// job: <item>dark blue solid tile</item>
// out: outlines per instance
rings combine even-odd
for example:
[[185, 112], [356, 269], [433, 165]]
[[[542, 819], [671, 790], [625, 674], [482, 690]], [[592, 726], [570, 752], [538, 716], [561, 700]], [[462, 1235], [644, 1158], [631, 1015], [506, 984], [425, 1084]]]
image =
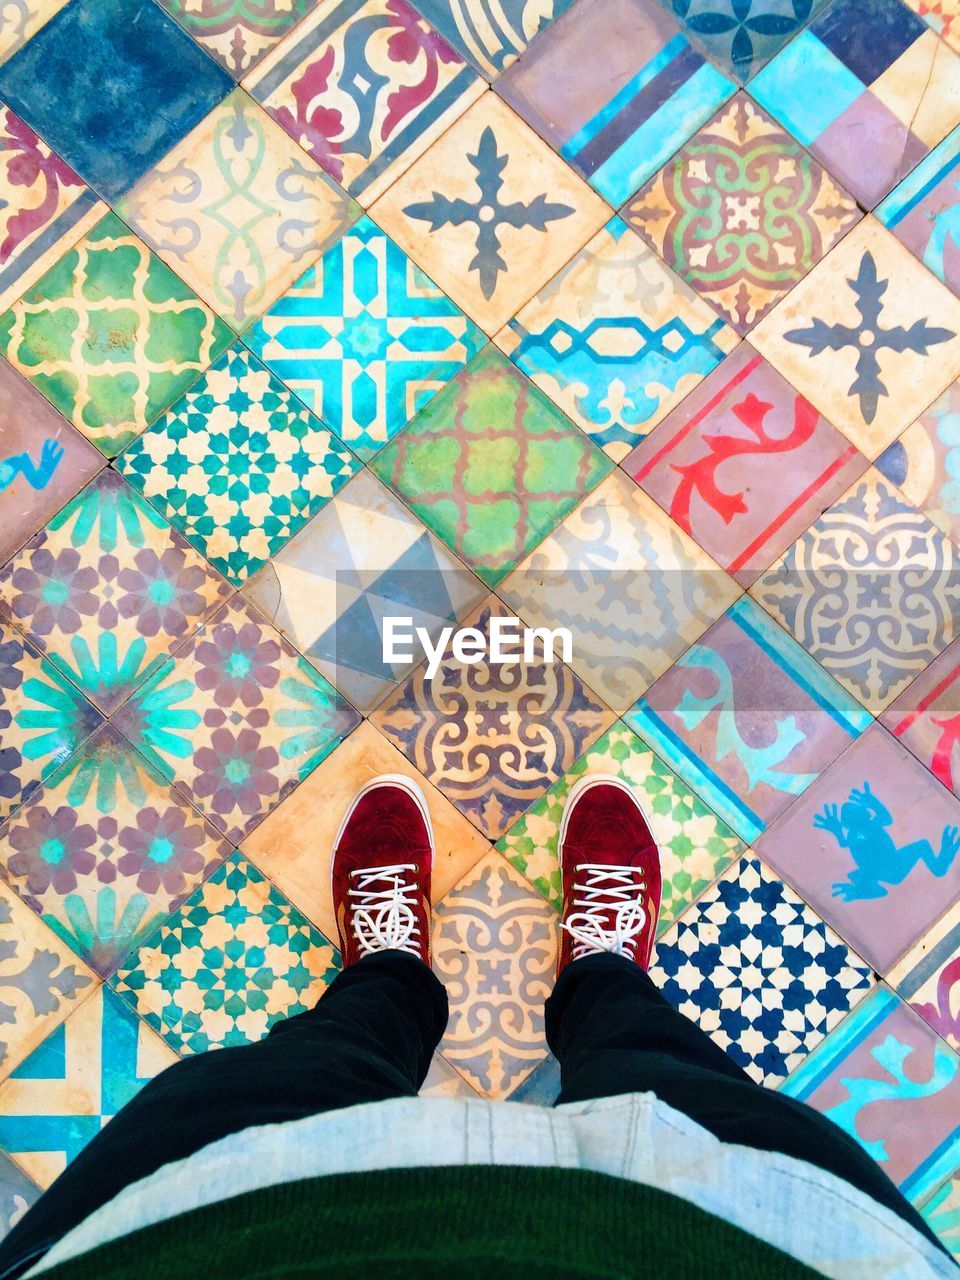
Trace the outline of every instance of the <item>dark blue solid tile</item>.
[[900, 0], [834, 0], [833, 4], [811, 25], [812, 33], [868, 87], [924, 32], [925, 23]]

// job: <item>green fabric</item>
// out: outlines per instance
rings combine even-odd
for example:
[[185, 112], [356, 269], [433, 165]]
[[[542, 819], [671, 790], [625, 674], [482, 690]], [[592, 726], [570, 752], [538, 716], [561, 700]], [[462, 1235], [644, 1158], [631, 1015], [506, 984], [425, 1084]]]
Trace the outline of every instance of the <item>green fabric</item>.
[[460, 1166], [357, 1173], [308, 1179], [251, 1192], [144, 1229], [48, 1271], [49, 1280], [170, 1280], [174, 1277], [232, 1280], [325, 1276], [325, 1280], [434, 1280], [584, 1278], [607, 1280], [668, 1277], [672, 1280], [794, 1280], [819, 1274], [750, 1235], [670, 1193], [601, 1174], [572, 1169], [489, 1166]]

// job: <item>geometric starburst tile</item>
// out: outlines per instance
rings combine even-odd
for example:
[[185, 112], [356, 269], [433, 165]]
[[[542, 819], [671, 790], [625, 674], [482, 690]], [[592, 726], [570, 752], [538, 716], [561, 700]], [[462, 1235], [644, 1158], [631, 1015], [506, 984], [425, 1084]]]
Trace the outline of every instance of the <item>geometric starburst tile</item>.
[[960, 552], [873, 467], [822, 515], [750, 589], [751, 594], [837, 680], [876, 716], [960, 633]]
[[110, 213], [53, 265], [0, 318], [0, 350], [59, 411], [108, 456], [116, 453], [156, 418], [226, 347], [231, 332], [114, 214]]
[[775, 1088], [876, 984], [872, 969], [851, 952], [802, 900], [753, 857], [733, 865], [673, 928], [658, 940], [649, 972], [657, 987], [684, 1016], [695, 1022], [757, 1082]]
[[920, 1204], [957, 1165], [960, 1152], [960, 1060], [915, 1013], [886, 988], [880, 987], [863, 1000], [850, 1017], [807, 1058], [782, 1087], [783, 1093], [814, 1106], [856, 1139], [877, 1162], [910, 1201]]
[[117, 207], [119, 214], [206, 303], [238, 332], [269, 307], [356, 218], [360, 210], [343, 192], [242, 89], [236, 89], [142, 179]]
[[236, 78], [252, 69], [278, 41], [316, 7], [320, 0], [158, 0], [162, 7], [205, 49], [229, 72]]
[[487, 87], [407, 0], [326, 0], [243, 82], [250, 93], [330, 176], [368, 207]]
[[823, 7], [827, 0], [666, 0], [684, 31], [706, 50], [713, 62], [738, 81], [744, 84], [815, 14]]
[[960, 802], [878, 724], [866, 731], [757, 841], [757, 853], [868, 961], [884, 976], [958, 897], [960, 886]]
[[33, 35], [46, 22], [60, 9], [66, 4], [68, 0], [16, 0], [15, 4], [6, 6], [0, 13], [0, 63], [4, 62]]
[[497, 345], [614, 460], [618, 461], [737, 344], [736, 334], [644, 245], [620, 218], [613, 218], [496, 336]]
[[[747, 586], [767, 567], [866, 469], [866, 459], [744, 341], [622, 462], [624, 468], [704, 550], [708, 551], [742, 586]], [[771, 483], [771, 469], [776, 467], [776, 483]]]
[[487, 333], [493, 335], [609, 218], [610, 210], [497, 95], [487, 91], [390, 188], [370, 210], [374, 221]]
[[958, 125], [884, 201], [876, 211], [877, 218], [941, 280], [960, 296], [960, 127]]
[[229, 585], [110, 468], [95, 478], [16, 555], [0, 574], [0, 612], [21, 627], [37, 647], [101, 709], [110, 713], [164, 660], [174, 642], [187, 636], [230, 592]]
[[751, 842], [810, 785], [873, 720], [869, 713], [842, 688], [751, 599], [743, 598], [671, 667], [625, 718], [744, 839]]
[[868, 209], [873, 208], [960, 120], [960, 60], [901, 0], [834, 0], [750, 82], [750, 94], [795, 137]]
[[256, 868], [237, 853], [220, 866], [140, 947], [109, 981], [114, 991], [179, 1053], [186, 1056], [220, 1046], [244, 1045], [261, 1039], [275, 1022], [312, 1008], [340, 969], [339, 952]]
[[955, 542], [960, 542], [960, 412], [960, 380], [952, 384], [877, 459], [876, 468], [905, 495], [908, 501], [924, 513], [934, 525]]
[[960, 640], [956, 640], [926, 668], [884, 712], [880, 720], [932, 773], [947, 788], [960, 796], [960, 648]]
[[955, 1050], [960, 1050], [960, 906], [955, 905], [919, 941], [902, 959], [889, 974], [888, 981], [901, 997]]
[[357, 470], [360, 464], [305, 406], [244, 347], [230, 347], [150, 429], [135, 440], [116, 461], [117, 470], [230, 581], [238, 586], [281, 548]]
[[496, 91], [612, 205], [621, 206], [734, 91], [735, 86], [690, 45], [671, 14], [655, 0], [578, 0], [496, 86]]
[[0, 828], [0, 870], [7, 881], [59, 937], [75, 950], [101, 977], [107, 974], [233, 849], [112, 726], [106, 725], [46, 780], [43, 787]]
[[960, 52], [960, 0], [906, 0], [907, 5], [922, 18], [955, 51]]
[[558, 835], [564, 804], [572, 787], [582, 777], [595, 773], [615, 775], [633, 786], [642, 804], [661, 854], [662, 901], [657, 930], [661, 936], [730, 863], [745, 854], [743, 843], [653, 751], [624, 724], [618, 722], [590, 747], [553, 787], [519, 819], [495, 847], [560, 911], [562, 895], [557, 852]]
[[960, 374], [960, 302], [873, 218], [864, 219], [752, 332], [752, 345], [864, 453], [872, 460], [903, 430], [910, 420]]
[[[582, 753], [613, 719], [613, 713], [599, 703], [563, 662], [529, 663], [522, 660], [520, 639], [501, 644], [502, 652], [515, 656], [517, 665], [500, 666], [483, 660], [467, 665], [447, 656], [434, 676], [428, 680], [423, 665], [381, 703], [371, 718], [380, 730], [492, 840], [500, 836]], [[490, 648], [492, 627], [513, 616], [495, 601], [460, 627], [475, 627]]]
[[114, 716], [114, 722], [140, 752], [236, 845], [272, 809], [358, 724], [360, 718], [327, 681], [248, 605], [234, 598], [202, 625]]
[[40, 1196], [40, 1188], [4, 1153], [0, 1151], [0, 1241], [4, 1238]]
[[48, 1186], [149, 1079], [178, 1060], [177, 1055], [109, 989], [100, 985], [0, 1086], [0, 1143], [43, 1188]]
[[433, 25], [462, 55], [489, 79], [493, 79], [516, 60], [539, 31], [568, 8], [573, 0], [417, 0], [416, 6]]
[[369, 218], [363, 217], [315, 263], [248, 333], [246, 341], [278, 377], [362, 458], [369, 458], [390, 439], [485, 345], [485, 336]]
[[741, 93], [690, 139], [624, 210], [624, 218], [674, 270], [715, 306], [740, 333], [745, 333], [797, 283], [862, 216], [853, 199], [785, 132]]
[[372, 470], [395, 491], [428, 526], [490, 586], [494, 586], [563, 519], [611, 468], [612, 464], [573, 424], [496, 349], [491, 346], [474, 359], [373, 461]]

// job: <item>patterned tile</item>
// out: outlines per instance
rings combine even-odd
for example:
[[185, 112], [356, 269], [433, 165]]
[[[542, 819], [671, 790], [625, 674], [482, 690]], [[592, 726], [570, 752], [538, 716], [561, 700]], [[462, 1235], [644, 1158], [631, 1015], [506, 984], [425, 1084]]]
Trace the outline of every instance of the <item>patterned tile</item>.
[[359, 210], [325, 174], [242, 89], [236, 89], [158, 164], [149, 171], [118, 206], [119, 215], [223, 318], [239, 332], [275, 301], [356, 217]]
[[877, 208], [876, 217], [926, 266], [956, 294], [960, 294], [960, 126], [957, 126]]
[[485, 93], [377, 202], [370, 211], [377, 222], [475, 322], [492, 335], [588, 240], [610, 216], [607, 207], [495, 94]]
[[117, 453], [163, 411], [223, 351], [230, 339], [230, 332], [160, 260], [113, 214], [108, 214], [0, 317], [0, 351], [79, 431], [109, 455]]
[[683, 30], [705, 49], [714, 63], [743, 84], [823, 7], [827, 0], [667, 0], [666, 6], [672, 9]]
[[117, 470], [225, 576], [237, 586], [266, 563], [354, 474], [360, 464], [305, 406], [244, 347], [235, 346], [227, 350], [150, 429], [131, 444], [117, 460]]
[[109, 989], [102, 986], [50, 1034], [0, 1087], [0, 1142], [39, 1185], [46, 1188], [129, 1100], [154, 1076], [177, 1061], [177, 1055]]
[[935, 31], [939, 34], [950, 47], [960, 53], [960, 0], [906, 0], [907, 4]]
[[957, 636], [960, 619], [960, 552], [876, 470], [871, 469], [791, 546], [780, 560], [751, 587], [751, 593], [795, 639], [874, 714], [878, 714]]
[[0, 1058], [0, 1080], [14, 1070], [94, 987], [96, 980], [91, 970], [0, 880]]
[[743, 334], [753, 327], [830, 249], [862, 216], [855, 202], [797, 142], [741, 93], [695, 134], [625, 208], [624, 217], [667, 262]]
[[746, 841], [754, 841], [872, 722], [872, 717], [752, 601], [744, 597], [670, 668], [625, 718], [641, 735]]
[[759, 1083], [775, 1088], [875, 985], [874, 974], [792, 890], [751, 857], [731, 867], [672, 929], [658, 940], [649, 974], [669, 1001], [703, 1030]]
[[[749, 586], [867, 467], [866, 459], [747, 343], [741, 343], [623, 463], [623, 467], [660, 506], [743, 586]], [[772, 468], [776, 468], [776, 482], [771, 484]]]
[[371, 464], [375, 473], [395, 490], [421, 519], [489, 585], [494, 586], [594, 488], [611, 467], [611, 462], [496, 350], [490, 347], [461, 372]]
[[494, 645], [494, 633], [505, 638], [496, 642], [504, 654], [515, 657], [509, 665], [492, 664], [487, 658], [468, 664], [447, 655], [432, 680], [423, 665], [384, 700], [371, 719], [398, 748], [491, 839], [495, 839], [563, 774], [613, 720], [613, 714], [597, 700], [562, 662], [526, 662], [513, 614], [494, 601], [461, 625], [476, 629], [488, 654]]
[[541, 800], [537, 801], [497, 844], [497, 849], [560, 911], [562, 898], [557, 852], [557, 842], [564, 803], [573, 785], [583, 776], [596, 773], [617, 775], [635, 787], [647, 814], [660, 851], [663, 882], [662, 903], [658, 931], [661, 936], [716, 879], [723, 870], [746, 851], [740, 840], [657, 755], [624, 724], [618, 722], [575, 763]]
[[923, 1205], [921, 1211], [928, 1224], [935, 1232], [943, 1245], [947, 1248], [954, 1260], [960, 1262], [960, 1176], [955, 1176], [940, 1187]]
[[947, 788], [960, 796], [960, 757], [955, 753], [960, 741], [960, 686], [956, 683], [960, 675], [960, 640], [954, 642], [921, 673], [883, 713], [882, 722], [933, 774]]
[[424, 652], [416, 646], [409, 661], [387, 662], [382, 639], [384, 616], [409, 616], [415, 626], [425, 628], [434, 642], [441, 630], [469, 613], [486, 593], [481, 582], [464, 568], [408, 509], [364, 469], [242, 589], [258, 610], [364, 714], [418, 663]]
[[900, 996], [955, 1050], [960, 1049], [960, 1010], [957, 1005], [960, 994], [960, 907], [954, 905], [917, 943], [890, 972], [889, 981]]
[[616, 712], [623, 712], [739, 595], [736, 584], [619, 469], [607, 478], [504, 582], [498, 594], [531, 626], [567, 627], [572, 637], [571, 667]]
[[173, 643], [189, 634], [230, 592], [228, 585], [110, 468], [99, 475], [54, 517], [0, 573], [0, 611], [22, 628], [54, 664], [103, 710], [110, 713], [163, 661]]
[[749, 83], [752, 96], [793, 134], [867, 209], [876, 205], [960, 120], [960, 63], [954, 53], [901, 0], [835, 0]]
[[419, 1097], [446, 1097], [469, 1098], [477, 1096], [477, 1092], [440, 1054], [435, 1052], [430, 1069], [419, 1091]]
[[516, 60], [539, 32], [568, 8], [573, 0], [416, 0], [416, 6], [433, 25], [474, 67], [489, 79], [493, 79]]
[[951, 384], [943, 393], [877, 460], [877, 468], [908, 500], [928, 517], [934, 525], [955, 542], [960, 543], [960, 488], [955, 477], [960, 466], [960, 453], [956, 447], [960, 442], [960, 381]]
[[689, 44], [672, 16], [654, 0], [578, 0], [497, 85], [497, 92], [612, 205], [618, 206], [659, 169], [688, 137], [734, 92], [735, 86]]
[[851, 232], [751, 334], [752, 345], [867, 456], [873, 459], [900, 433], [921, 407], [931, 402], [960, 372], [960, 303], [871, 217]]
[[542, 1006], [553, 987], [557, 948], [556, 912], [495, 852], [490, 852], [460, 880], [434, 909], [432, 943], [434, 969], [447, 988], [451, 1016], [439, 1050], [480, 1094], [496, 1098], [507, 1096], [547, 1055]]
[[617, 218], [612, 219], [498, 334], [495, 342], [614, 460], [618, 461], [736, 345], [736, 335]]
[[250, 92], [309, 154], [338, 182], [368, 206], [455, 121], [486, 87], [459, 55], [405, 0], [326, 0], [264, 62], [245, 83]]
[[[109, 201], [114, 201], [207, 114], [232, 87], [232, 81], [156, 4], [134, 0], [73, 0], [57, 13], [57, 0], [40, 0], [45, 17], [55, 14], [0, 70], [0, 98], [28, 123], [79, 175]], [[4, 6], [4, 16], [24, 5], [16, 0]], [[29, 8], [37, 9], [36, 0], [28, 0]]]
[[432, 885], [433, 901], [438, 901], [490, 848], [488, 841], [370, 722], [364, 721], [244, 842], [243, 851], [328, 937], [337, 939], [336, 917], [333, 908], [329, 864], [340, 823], [358, 788], [381, 773], [400, 774], [416, 781], [427, 795], [435, 837], [435, 852]]
[[856, 1138], [912, 1202], [919, 1204], [956, 1164], [960, 1155], [960, 1127], [957, 1120], [960, 1103], [960, 1061], [927, 1026], [883, 986], [870, 995], [829, 1039], [816, 1049], [785, 1084], [782, 1091], [815, 1107]]
[[960, 888], [960, 803], [879, 725], [868, 729], [759, 839], [756, 852], [780, 875], [880, 973], [884, 975], [956, 899]]
[[4, 1238], [40, 1196], [40, 1188], [4, 1153], [0, 1150], [0, 1241]]
[[315, 8], [320, 0], [157, 0], [189, 34], [236, 78], [253, 69], [277, 43]]
[[0, 828], [0, 873], [45, 922], [101, 976], [109, 972], [233, 849], [110, 725], [105, 727], [44, 782], [44, 786]]
[[67, 0], [8, 0], [0, 14], [0, 63], [5, 61], [30, 38], [35, 34], [37, 30], [67, 3]]
[[187, 1055], [222, 1046], [246, 1044], [261, 1039], [276, 1021], [311, 1009], [340, 969], [339, 953], [256, 868], [237, 852], [212, 874], [173, 915], [167, 918], [110, 980], [111, 988], [180, 1054]]
[[247, 341], [269, 367], [362, 458], [369, 458], [404, 426], [484, 345], [485, 336], [369, 218], [363, 217], [293, 286], [250, 331]]
[[202, 625], [114, 716], [114, 723], [167, 780], [171, 782], [235, 845], [356, 727], [360, 718], [317, 671], [247, 605], [234, 598]]

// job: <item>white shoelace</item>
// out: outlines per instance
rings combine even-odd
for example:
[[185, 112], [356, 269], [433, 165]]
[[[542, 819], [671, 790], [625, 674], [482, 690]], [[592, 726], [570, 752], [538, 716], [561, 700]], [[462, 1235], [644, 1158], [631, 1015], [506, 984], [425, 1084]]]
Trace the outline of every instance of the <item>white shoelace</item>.
[[348, 896], [354, 900], [353, 927], [362, 955], [387, 949], [400, 949], [419, 956], [421, 952], [417, 920], [418, 888], [405, 873], [417, 873], [416, 864], [397, 864], [381, 867], [353, 870], [350, 875], [357, 883], [348, 889]]
[[[583, 864], [580, 869], [586, 876], [586, 883], [574, 882], [572, 911], [561, 927], [573, 937], [572, 959], [578, 959], [588, 954], [606, 952], [635, 958], [635, 948], [647, 922], [647, 911], [642, 898], [646, 885], [641, 868], [595, 864]], [[608, 921], [610, 910], [615, 910], [614, 928], [610, 928]]]

